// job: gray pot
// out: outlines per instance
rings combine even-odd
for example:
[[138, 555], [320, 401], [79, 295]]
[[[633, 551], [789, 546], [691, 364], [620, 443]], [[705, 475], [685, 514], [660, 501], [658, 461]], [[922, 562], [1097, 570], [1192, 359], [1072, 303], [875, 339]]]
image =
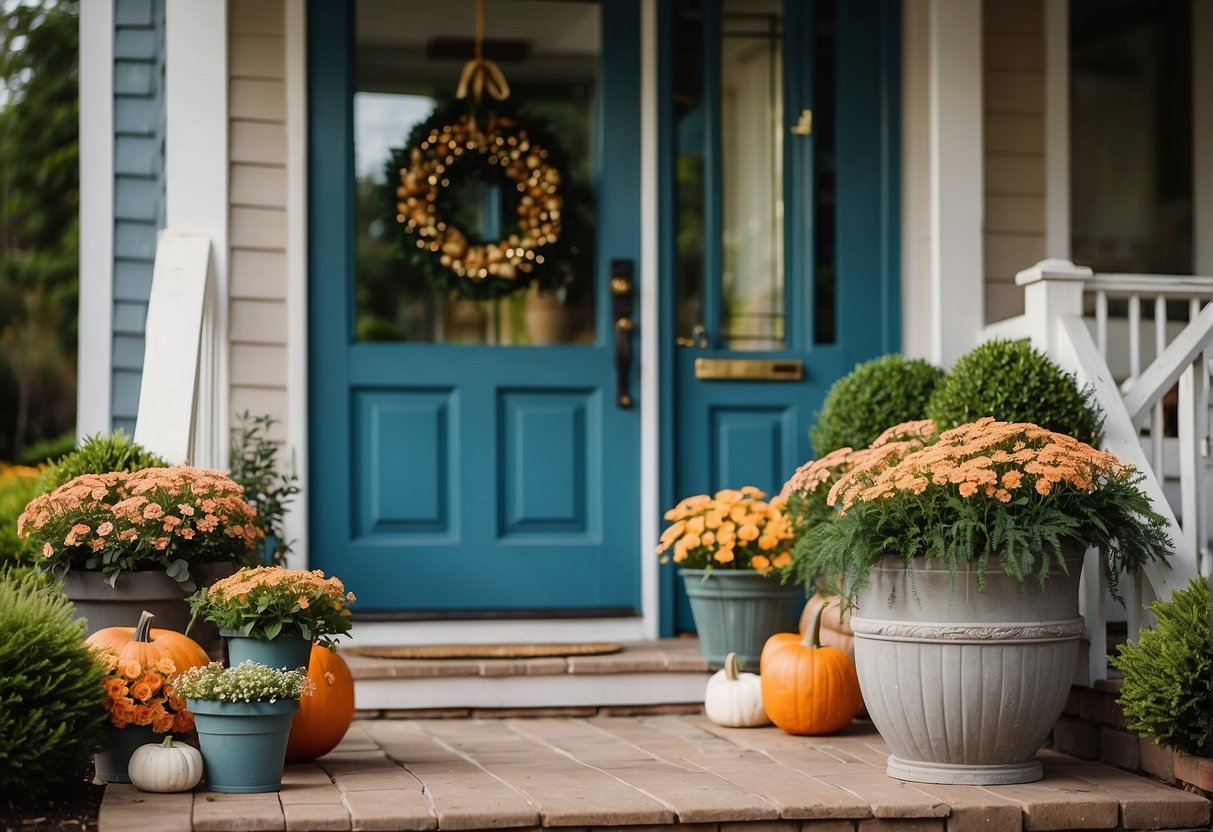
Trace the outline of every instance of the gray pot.
[[958, 573], [951, 588], [946, 567], [935, 561], [929, 570], [916, 558], [912, 580], [899, 557], [887, 557], [874, 568], [851, 621], [859, 681], [870, 717], [891, 750], [887, 768], [888, 776], [916, 782], [989, 785], [1030, 782], [1042, 778], [1042, 767], [1034, 758], [1061, 714], [1071, 686], [1084, 624], [1078, 613], [1078, 578], [1082, 553], [1067, 552], [1069, 574], [1051, 573], [1043, 588], [1032, 576], [1022, 586], [994, 560], [985, 573], [987, 591], [978, 593], [975, 571]]
[[[134, 627], [138, 622], [142, 611], [146, 610], [156, 615], [153, 627], [185, 632], [190, 617], [189, 608], [184, 599], [189, 592], [162, 571], [125, 572], [118, 575], [113, 588], [107, 582], [100, 571], [72, 570], [63, 575], [62, 589], [74, 605], [73, 620], [85, 619], [87, 635], [111, 626]], [[217, 628], [208, 622], [200, 621], [188, 634], [215, 658], [221, 649]], [[235, 565], [229, 562], [203, 565], [203, 580], [206, 585], [234, 573]]]
[[679, 574], [683, 577], [702, 652], [712, 669], [722, 668], [728, 653], [735, 651], [740, 665], [750, 672], [758, 672], [762, 648], [769, 637], [778, 632], [795, 631], [799, 614], [805, 602], [804, 589], [798, 585], [782, 585], [778, 576], [765, 577], [752, 570], [712, 570], [680, 569]]

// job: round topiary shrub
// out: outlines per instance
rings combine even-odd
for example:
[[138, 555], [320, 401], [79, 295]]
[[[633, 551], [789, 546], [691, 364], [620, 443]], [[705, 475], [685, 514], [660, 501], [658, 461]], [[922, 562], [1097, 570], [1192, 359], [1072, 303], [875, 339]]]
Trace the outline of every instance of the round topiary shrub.
[[56, 585], [27, 570], [13, 570], [0, 574], [0, 796], [12, 804], [32, 802], [52, 793], [59, 785], [79, 778], [96, 752], [107, 716], [102, 704], [102, 668], [93, 661], [85, 642], [84, 621], [71, 621], [72, 606]]
[[929, 398], [943, 375], [942, 370], [920, 359], [910, 359], [897, 355], [887, 355], [857, 365], [851, 372], [834, 383], [826, 395], [817, 423], [810, 430], [810, 439], [817, 458], [844, 447], [865, 448], [886, 429], [894, 425], [923, 418]]
[[1123, 673], [1124, 679], [1119, 701], [1125, 715], [1127, 727], [1137, 734], [1154, 736], [1160, 745], [1203, 755], [1208, 737], [1208, 704], [1210, 692], [1210, 669], [1213, 662], [1209, 646], [1208, 581], [1202, 577], [1192, 581], [1187, 588], [1174, 592], [1169, 601], [1155, 601], [1150, 608], [1156, 619], [1156, 627], [1141, 630], [1137, 644], [1120, 644], [1117, 656], [1110, 657], [1110, 664]]
[[1103, 419], [1101, 412], [1093, 400], [1093, 388], [1080, 388], [1074, 375], [1066, 372], [1027, 342], [996, 340], [982, 344], [960, 358], [935, 389], [926, 408], [926, 416], [935, 421], [941, 432], [989, 415], [1001, 421], [1033, 423], [1053, 431], [1066, 434], [1093, 445], [1098, 442]]

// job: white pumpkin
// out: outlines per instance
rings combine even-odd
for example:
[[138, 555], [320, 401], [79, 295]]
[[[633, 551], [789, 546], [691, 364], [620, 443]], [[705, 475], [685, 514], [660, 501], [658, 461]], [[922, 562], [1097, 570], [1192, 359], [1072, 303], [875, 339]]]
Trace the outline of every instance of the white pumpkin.
[[714, 723], [726, 727], [757, 727], [770, 724], [770, 720], [764, 710], [759, 676], [753, 673], [739, 673], [737, 668], [736, 653], [729, 653], [726, 657], [724, 668], [709, 678], [705, 692], [705, 713]]
[[142, 791], [164, 793], [187, 791], [192, 789], [202, 780], [203, 762], [200, 752], [191, 746], [173, 742], [172, 735], [167, 735], [161, 744], [145, 744], [134, 751], [128, 764], [128, 773], [132, 784]]

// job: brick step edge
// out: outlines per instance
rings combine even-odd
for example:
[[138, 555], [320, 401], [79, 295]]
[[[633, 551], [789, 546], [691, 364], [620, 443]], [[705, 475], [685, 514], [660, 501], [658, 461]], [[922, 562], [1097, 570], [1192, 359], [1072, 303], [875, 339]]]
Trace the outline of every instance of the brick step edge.
[[676, 703], [655, 705], [613, 706], [487, 708], [401, 709], [364, 709], [355, 711], [355, 717], [361, 719], [467, 719], [471, 718], [494, 719], [538, 718], [587, 718], [597, 716], [649, 716], [703, 714], [703, 703]]
[[1143, 774], [1213, 799], [1213, 759], [1162, 747], [1151, 737], [1140, 737], [1127, 729], [1125, 717], [1117, 701], [1121, 686], [1119, 680], [1099, 680], [1091, 687], [1073, 686], [1064, 711], [1053, 732], [1052, 747], [1056, 750], [1085, 760], [1097, 760], [1137, 774]]

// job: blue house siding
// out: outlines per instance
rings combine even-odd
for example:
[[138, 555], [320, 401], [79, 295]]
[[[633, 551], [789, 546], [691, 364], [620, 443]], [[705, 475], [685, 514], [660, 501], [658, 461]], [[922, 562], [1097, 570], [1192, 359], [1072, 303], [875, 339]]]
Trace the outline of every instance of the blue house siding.
[[114, 10], [114, 231], [112, 400], [111, 411], [112, 425], [133, 434], [138, 405], [144, 352], [144, 332], [151, 285], [157, 231], [164, 226], [165, 199], [164, 174], [164, 0], [116, 0]]

